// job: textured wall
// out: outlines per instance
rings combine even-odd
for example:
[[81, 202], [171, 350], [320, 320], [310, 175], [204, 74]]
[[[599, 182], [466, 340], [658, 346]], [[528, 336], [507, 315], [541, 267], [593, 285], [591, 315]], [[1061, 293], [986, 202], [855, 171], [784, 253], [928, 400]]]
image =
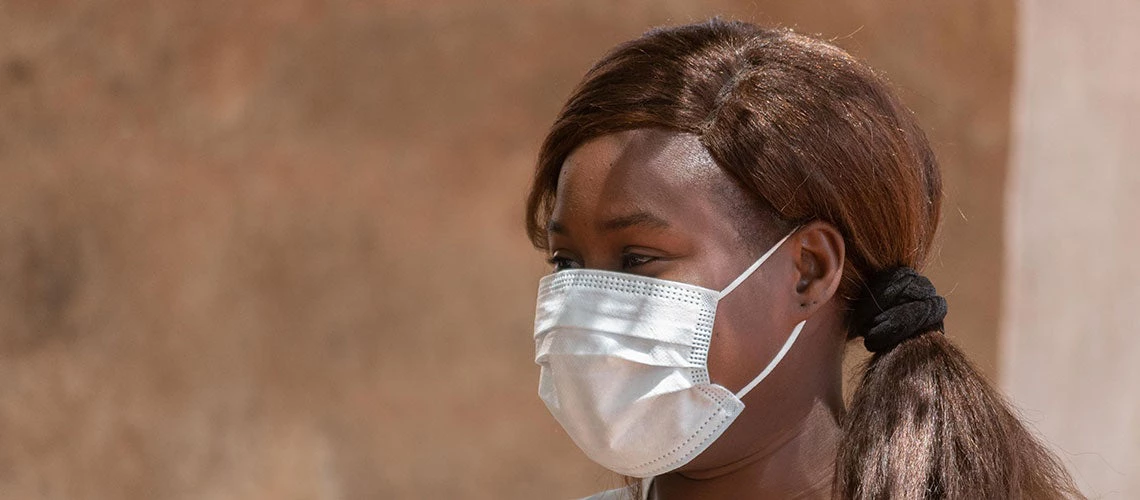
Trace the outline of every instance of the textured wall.
[[886, 70], [924, 121], [945, 164], [948, 192], [943, 250], [931, 273], [951, 301], [950, 330], [986, 368], [992, 370], [1001, 259], [1000, 235], [1013, 15], [1010, 2], [723, 2], [589, 1], [521, 2], [117, 1], [0, 2], [0, 498], [561, 498], [611, 485], [612, 477], [585, 461], [558, 429], [537, 398], [531, 334], [534, 288], [544, 265], [521, 234], [522, 199], [538, 141], [570, 88], [603, 50], [654, 25], [697, 20], [717, 13], [822, 33]]
[[1028, 417], [1070, 463], [1082, 488], [1090, 497], [1140, 498], [1140, 323], [1135, 312], [1140, 300], [1140, 197], [1140, 136], [1135, 128], [1140, 116], [1140, 20], [1140, 3], [1128, 0], [1099, 2], [1096, 9], [1074, 3], [1027, 0], [1021, 2], [1015, 130], [1008, 211], [1007, 298], [1003, 323], [1001, 372], [1003, 383]]

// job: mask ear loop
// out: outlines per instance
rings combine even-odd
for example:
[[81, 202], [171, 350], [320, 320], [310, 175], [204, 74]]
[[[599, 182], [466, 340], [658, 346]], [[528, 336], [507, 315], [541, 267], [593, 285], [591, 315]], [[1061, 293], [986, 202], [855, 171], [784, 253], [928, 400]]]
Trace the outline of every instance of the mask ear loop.
[[719, 297], [722, 298], [730, 293], [745, 280], [749, 277], [773, 254], [781, 247], [783, 243], [793, 235], [800, 227], [797, 226], [774, 245], [756, 261], [725, 288], [721, 291]]
[[736, 394], [737, 398], [742, 398], [772, 372], [776, 366], [782, 359], [790, 349], [804, 327], [806, 319], [797, 324], [790, 336], [781, 349], [777, 354], [762, 372], [748, 384], [738, 392]]
[[[777, 365], [790, 349], [804, 327], [806, 319], [797, 325], [778, 353], [759, 375], [737, 393], [737, 398], [742, 398], [772, 372]], [[745, 280], [749, 277], [799, 229], [799, 225], [781, 239], [724, 289], [720, 293], [720, 299], [729, 294]]]

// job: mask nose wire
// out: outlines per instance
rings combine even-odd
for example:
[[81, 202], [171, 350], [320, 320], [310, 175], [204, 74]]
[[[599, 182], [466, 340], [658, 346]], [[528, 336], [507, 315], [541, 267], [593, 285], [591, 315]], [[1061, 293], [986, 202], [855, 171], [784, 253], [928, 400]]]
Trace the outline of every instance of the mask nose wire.
[[722, 298], [730, 293], [757, 270], [772, 254], [781, 247], [783, 243], [800, 228], [797, 226], [774, 245], [731, 283], [719, 293], [718, 299]]

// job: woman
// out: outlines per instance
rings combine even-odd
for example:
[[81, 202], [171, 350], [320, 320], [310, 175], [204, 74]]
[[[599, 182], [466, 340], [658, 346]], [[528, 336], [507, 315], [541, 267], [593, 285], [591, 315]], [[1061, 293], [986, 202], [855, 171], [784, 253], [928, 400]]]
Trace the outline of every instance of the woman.
[[[701, 24], [656, 30], [616, 48], [589, 71], [565, 105], [543, 144], [528, 205], [527, 229], [535, 245], [548, 252], [555, 271], [540, 284], [535, 331], [541, 397], [572, 439], [593, 460], [628, 477], [628, 487], [600, 494], [595, 498], [1057, 498], [1079, 496], [1068, 475], [942, 332], [947, 303], [917, 271], [929, 256], [940, 214], [941, 178], [933, 153], [913, 116], [873, 71], [832, 45], [788, 31], [714, 20]], [[846, 341], [856, 336], [874, 353], [848, 406], [842, 400], [841, 365]]]

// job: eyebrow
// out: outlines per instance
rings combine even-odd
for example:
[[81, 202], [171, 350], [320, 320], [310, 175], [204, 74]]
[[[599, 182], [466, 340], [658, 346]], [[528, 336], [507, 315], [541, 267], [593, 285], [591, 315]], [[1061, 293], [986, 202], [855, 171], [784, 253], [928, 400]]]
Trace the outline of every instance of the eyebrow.
[[[652, 228], [666, 228], [671, 227], [669, 223], [663, 219], [653, 214], [646, 212], [636, 212], [629, 214], [620, 216], [609, 219], [598, 224], [599, 229], [604, 232], [610, 232], [637, 226]], [[567, 231], [566, 227], [560, 221], [552, 220], [547, 225], [548, 232], [565, 235]]]
[[650, 228], [666, 228], [670, 226], [668, 222], [661, 218], [653, 214], [646, 212], [638, 212], [630, 214], [612, 218], [601, 223], [599, 227], [602, 231], [607, 232], [638, 226]]

